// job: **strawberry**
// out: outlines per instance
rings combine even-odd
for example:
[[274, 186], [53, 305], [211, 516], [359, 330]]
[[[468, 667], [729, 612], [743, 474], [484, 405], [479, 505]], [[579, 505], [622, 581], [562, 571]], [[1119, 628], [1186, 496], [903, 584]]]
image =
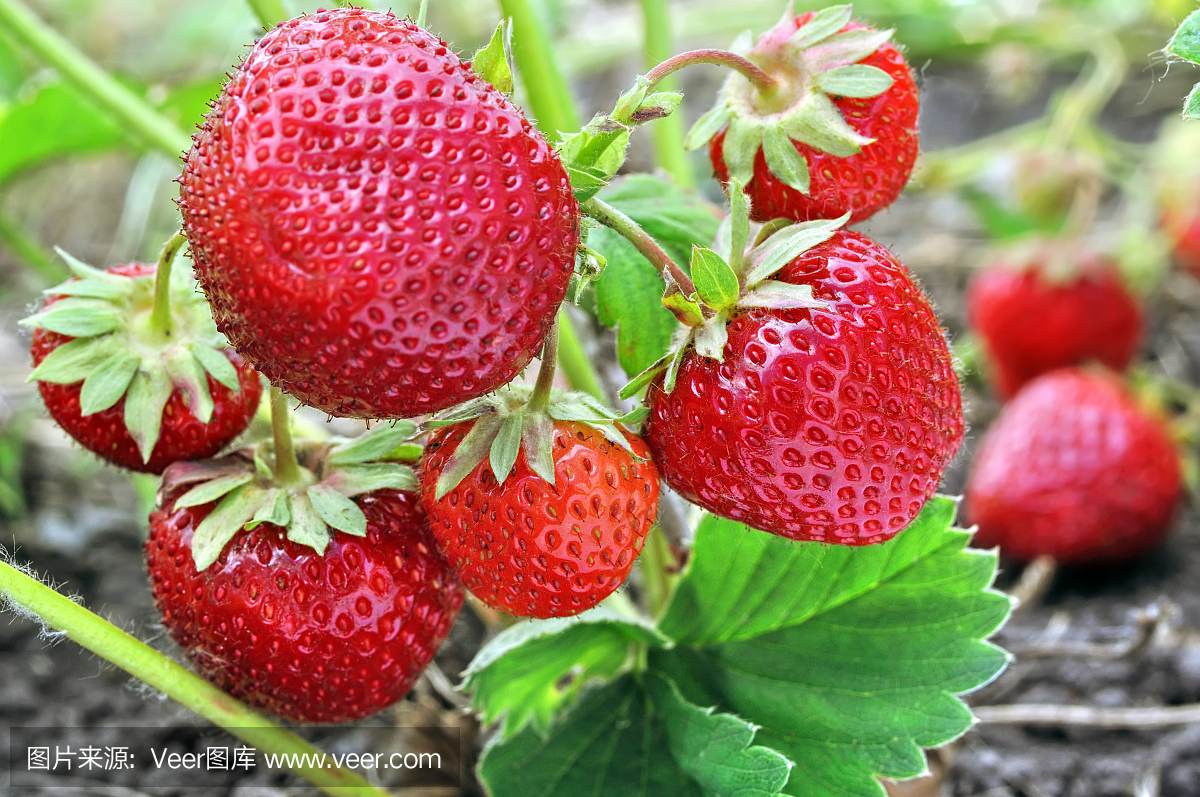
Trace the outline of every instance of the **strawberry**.
[[384, 429], [372, 451], [362, 451], [363, 441], [305, 453], [307, 478], [289, 488], [262, 476], [247, 454], [212, 463], [180, 463], [166, 471], [159, 509], [152, 514], [145, 551], [154, 597], [166, 627], [204, 677], [236, 697], [283, 718], [307, 722], [341, 722], [368, 716], [404, 697], [445, 639], [460, 609], [464, 595], [434, 541], [416, 495], [396, 488], [416, 486], [410, 471], [393, 464], [363, 461], [384, 449], [407, 430]]
[[423, 499], [436, 538], [463, 584], [485, 604], [517, 616], [542, 618], [575, 615], [598, 604], [624, 582], [655, 520], [659, 493], [658, 477], [643, 440], [614, 427], [616, 420], [632, 422], [633, 416], [618, 417], [585, 395], [553, 392], [544, 411], [538, 409], [527, 388], [513, 387], [450, 415], [429, 441], [420, 469]]
[[695, 327], [671, 354], [624, 389], [626, 396], [648, 383], [645, 436], [662, 479], [686, 499], [724, 517], [792, 539], [856, 545], [884, 542], [907, 525], [937, 488], [943, 471], [960, 444], [964, 430], [960, 391], [944, 334], [930, 305], [907, 270], [887, 250], [860, 234], [838, 229], [845, 218], [835, 222], [812, 222], [781, 230], [729, 265], [714, 252], [697, 249], [691, 264], [701, 308], [673, 301]]
[[276, 385], [308, 404], [337, 416], [405, 417], [434, 412], [494, 390], [514, 378], [536, 353], [568, 288], [579, 238], [579, 212], [565, 170], [547, 143], [505, 95], [477, 75], [438, 38], [393, 15], [350, 8], [318, 13], [285, 22], [258, 41], [223, 89], [186, 159], [179, 201], [199, 280], [221, 329], [238, 352]]
[[1064, 563], [1121, 562], [1162, 542], [1183, 496], [1180, 463], [1169, 433], [1162, 420], [1142, 409], [1114, 375], [1106, 372], [1065, 369], [1046, 374], [1029, 383], [1003, 411], [985, 436], [974, 461], [966, 492], [970, 520], [979, 526], [974, 542], [981, 546], [999, 545], [1004, 553], [1020, 561], [1047, 554]]
[[155, 303], [155, 265], [134, 263], [100, 271], [66, 256], [77, 276], [50, 291], [44, 309], [21, 323], [34, 329], [31, 350], [34, 368], [32, 373], [49, 413], [70, 436], [105, 460], [128, 469], [157, 474], [175, 461], [209, 457], [221, 450], [247, 427], [259, 404], [263, 388], [257, 374], [232, 351], [215, 328], [207, 307], [188, 273], [169, 275], [169, 325], [157, 329], [151, 320]]
[[970, 323], [983, 340], [991, 365], [995, 390], [1002, 398], [1010, 398], [1028, 381], [1048, 371], [1095, 360], [1117, 371], [1125, 369], [1136, 353], [1144, 325], [1139, 304], [1124, 284], [1113, 261], [1088, 252], [1068, 251], [1065, 246], [1041, 243], [1011, 251], [972, 280], [967, 299]]
[[757, 89], [742, 74], [730, 74], [716, 106], [696, 123], [685, 144], [694, 149], [707, 142], [714, 173], [724, 185], [733, 177], [748, 190], [754, 220], [835, 218], [849, 211], [852, 223], [862, 221], [893, 202], [905, 186], [918, 155], [918, 90], [901, 52], [889, 41], [892, 31], [878, 31], [852, 19], [849, 4], [795, 16], [790, 10], [775, 27], [760, 36], [746, 56], [776, 81], [770, 90]]

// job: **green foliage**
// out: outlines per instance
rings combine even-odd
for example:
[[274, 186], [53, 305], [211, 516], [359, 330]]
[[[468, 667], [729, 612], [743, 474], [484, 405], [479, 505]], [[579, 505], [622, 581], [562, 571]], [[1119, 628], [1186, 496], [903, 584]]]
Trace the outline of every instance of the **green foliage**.
[[[1181, 24], [1165, 48], [1165, 53], [1170, 56], [1174, 56], [1196, 64], [1200, 64], [1200, 11], [1194, 11]], [[1197, 84], [1190, 93], [1185, 102], [1185, 106], [1182, 114], [1184, 119], [1200, 119], [1200, 84]]]
[[[861, 548], [794, 542], [711, 516], [698, 527], [691, 562], [652, 640], [593, 623], [524, 624], [504, 632], [471, 666], [466, 684], [488, 720], [508, 711], [510, 722], [484, 753], [479, 774], [494, 796], [545, 794], [794, 795], [880, 797], [877, 777], [908, 778], [924, 771], [921, 748], [943, 744], [968, 730], [973, 719], [957, 695], [990, 681], [1006, 666], [1007, 654], [984, 640], [1007, 618], [1011, 600], [990, 588], [996, 565], [995, 554], [966, 549], [969, 533], [952, 527], [954, 500], [935, 496], [918, 519], [890, 542]], [[557, 686], [579, 656], [598, 656], [596, 649], [607, 652], [603, 666], [591, 666], [565, 690]], [[575, 693], [583, 679], [613, 677], [613, 681]]]
[[116, 146], [125, 140], [125, 136], [118, 126], [68, 86], [60, 83], [51, 83], [16, 102], [0, 120], [0, 183], [7, 181], [24, 168], [67, 154], [96, 152]]

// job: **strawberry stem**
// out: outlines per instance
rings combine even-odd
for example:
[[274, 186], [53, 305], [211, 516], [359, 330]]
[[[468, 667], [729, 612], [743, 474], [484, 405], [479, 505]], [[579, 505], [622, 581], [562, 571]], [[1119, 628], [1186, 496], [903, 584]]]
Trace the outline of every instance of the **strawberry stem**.
[[275, 462], [275, 476], [281, 486], [292, 486], [303, 482], [303, 473], [296, 456], [290, 425], [290, 411], [287, 404], [286, 395], [273, 385], [270, 390], [271, 418], [274, 440]]
[[679, 54], [664, 61], [645, 75], [650, 85], [648, 91], [653, 89], [661, 80], [685, 67], [697, 64], [709, 64], [722, 66], [733, 69], [741, 74], [764, 95], [770, 95], [778, 86], [778, 81], [748, 59], [731, 52], [717, 49], [702, 49]]
[[172, 266], [179, 251], [187, 241], [182, 231], [177, 231], [167, 242], [162, 249], [157, 264], [153, 305], [150, 321], [150, 328], [165, 337], [170, 337], [171, 331], [170, 289]]
[[617, 209], [594, 197], [581, 205], [581, 211], [588, 216], [613, 230], [629, 241], [659, 272], [667, 271], [685, 295], [689, 297], [696, 293], [695, 286], [690, 278], [670, 257], [660, 245], [633, 220]]
[[555, 375], [559, 344], [559, 329], [562, 319], [556, 319], [545, 339], [543, 346], [540, 366], [537, 379], [531, 396], [526, 405], [527, 409], [533, 412], [540, 412], [545, 410], [548, 405]]
[[428, 0], [421, 0], [418, 12], [415, 21], [418, 27], [424, 29], [426, 25], [426, 21], [428, 5]]
[[[682, 113], [674, 113], [654, 123], [651, 130], [655, 146], [655, 152], [659, 165], [672, 176], [679, 185], [689, 188], [696, 186], [690, 162], [683, 146], [684, 134]], [[647, 59], [651, 68], [670, 57], [672, 33], [671, 17], [667, 0], [641, 0], [644, 24], [644, 42]], [[663, 90], [674, 90], [675, 80], [661, 81]]]
[[354, 794], [387, 797], [386, 793], [372, 786], [352, 771], [328, 764], [323, 767], [302, 765], [301, 761], [314, 761], [324, 757], [319, 749], [239, 702], [232, 697], [121, 629], [46, 585], [30, 574], [0, 560], [0, 602], [20, 616], [36, 615], [48, 631], [61, 632], [78, 644], [115, 665], [262, 752], [282, 755], [294, 760], [293, 772], [326, 793], [335, 796], [353, 789]]

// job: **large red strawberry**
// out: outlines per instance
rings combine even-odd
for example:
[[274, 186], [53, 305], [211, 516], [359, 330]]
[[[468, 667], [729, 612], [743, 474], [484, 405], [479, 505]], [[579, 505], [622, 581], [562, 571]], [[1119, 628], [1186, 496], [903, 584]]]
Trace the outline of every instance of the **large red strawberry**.
[[1027, 385], [1005, 409], [984, 438], [973, 465], [966, 492], [969, 519], [980, 527], [974, 541], [981, 546], [999, 545], [1004, 553], [1021, 561], [1047, 554], [1065, 563], [1119, 562], [1157, 545], [1164, 538], [1183, 495], [1179, 458], [1163, 421], [1141, 408], [1113, 374], [1065, 368], [1042, 376]]
[[[907, 270], [887, 250], [858, 233], [837, 229], [839, 222], [815, 222], [779, 231], [733, 268], [742, 293], [705, 299], [711, 278], [695, 282], [706, 309], [688, 344], [672, 353], [667, 371], [652, 378], [646, 398], [650, 413], [644, 433], [662, 478], [686, 499], [722, 516], [792, 539], [855, 545], [885, 542], [915, 518], [939, 484], [943, 470], [959, 446], [964, 430], [960, 391], [946, 340], [931, 306]], [[692, 260], [692, 274], [712, 273], [713, 253]]]
[[334, 415], [364, 417], [406, 417], [438, 411], [495, 389], [511, 380], [534, 356], [568, 288], [578, 244], [579, 212], [564, 169], [555, 153], [507, 97], [472, 71], [440, 39], [393, 15], [356, 9], [341, 9], [290, 20], [261, 38], [225, 86], [186, 159], [179, 202], [201, 285], [211, 303], [217, 325], [243, 357], [289, 394]]
[[155, 265], [130, 263], [102, 272], [70, 259], [76, 277], [49, 291], [45, 308], [21, 323], [34, 329], [31, 349], [35, 379], [48, 411], [63, 429], [85, 447], [110, 462], [129, 469], [158, 474], [175, 461], [210, 457], [222, 449], [246, 428], [260, 402], [262, 387], [259, 378], [226, 343], [215, 329], [209, 311], [189, 274], [175, 271], [168, 296], [170, 313], [165, 326], [157, 327], [151, 321], [155, 303]]
[[707, 143], [716, 176], [726, 185], [732, 177], [747, 188], [754, 220], [835, 218], [849, 212], [853, 223], [867, 218], [893, 202], [907, 183], [918, 153], [918, 90], [901, 52], [889, 42], [891, 31], [877, 31], [851, 19], [850, 5], [795, 16], [788, 14], [773, 28], [760, 36], [746, 56], [777, 81], [769, 92], [757, 88], [741, 74], [731, 74], [714, 109], [701, 118], [687, 139], [689, 148]]
[[422, 494], [434, 534], [462, 583], [485, 604], [518, 616], [542, 618], [575, 615], [598, 604], [624, 582], [654, 522], [659, 494], [658, 477], [643, 440], [616, 428], [617, 417], [586, 396], [554, 392], [545, 410], [538, 410], [527, 388], [512, 388], [451, 417], [452, 425], [438, 430], [428, 444], [421, 466]]
[[1004, 398], [1012, 397], [1026, 382], [1048, 371], [1095, 360], [1119, 372], [1131, 362], [1141, 338], [1143, 322], [1139, 304], [1125, 286], [1114, 262], [1095, 254], [1066, 250], [1059, 245], [1043, 244], [1011, 251], [974, 278], [967, 293], [970, 323], [982, 339], [988, 355], [996, 391]]
[[145, 552], [155, 599], [167, 628], [203, 676], [238, 698], [287, 719], [311, 722], [342, 722], [370, 715], [404, 697], [445, 639], [461, 607], [464, 595], [434, 541], [415, 493], [370, 487], [392, 478], [392, 485], [415, 486], [410, 472], [401, 478], [399, 466], [363, 462], [362, 442], [355, 457], [353, 445], [334, 448], [325, 458], [303, 458], [310, 477], [289, 487], [263, 480], [246, 458], [202, 465], [182, 463], [167, 471], [160, 509], [152, 514]]

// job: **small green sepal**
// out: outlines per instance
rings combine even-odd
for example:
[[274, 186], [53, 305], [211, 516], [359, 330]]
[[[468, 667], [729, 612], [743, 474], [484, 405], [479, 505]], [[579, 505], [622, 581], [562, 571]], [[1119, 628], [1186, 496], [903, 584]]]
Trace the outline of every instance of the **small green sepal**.
[[471, 61], [471, 69], [478, 75], [504, 94], [511, 94], [514, 89], [513, 67], [511, 53], [511, 22], [506, 19], [497, 26], [489, 43], [477, 52]]

